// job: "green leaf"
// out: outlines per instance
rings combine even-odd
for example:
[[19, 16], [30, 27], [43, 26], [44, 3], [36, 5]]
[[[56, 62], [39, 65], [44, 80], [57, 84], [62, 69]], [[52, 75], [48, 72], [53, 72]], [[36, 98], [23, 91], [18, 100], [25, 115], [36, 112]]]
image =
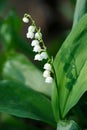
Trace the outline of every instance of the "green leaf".
[[76, 25], [81, 18], [87, 11], [87, 0], [77, 0], [75, 10], [74, 16], [73, 27]]
[[79, 100], [83, 94], [87, 89], [87, 77], [85, 76], [87, 71], [87, 21], [87, 13], [86, 15], [82, 17], [75, 28], [73, 28], [67, 39], [66, 39], [56, 57], [54, 61], [54, 65], [56, 73], [58, 87], [59, 93], [58, 101], [59, 101], [60, 106], [57, 106], [57, 108], [55, 108], [55, 110], [59, 108], [60, 108], [61, 113], [61, 117], [64, 118], [68, 112]]
[[11, 81], [7, 81], [3, 80], [5, 81], [0, 81], [0, 112], [4, 112], [10, 114], [20, 117], [31, 118], [31, 119], [40, 120], [51, 124], [54, 125], [55, 123], [54, 119], [50, 100], [41, 94], [29, 88], [28, 88], [25, 86], [23, 84]]
[[59, 121], [57, 126], [57, 130], [81, 130], [77, 124], [72, 120], [68, 121]]
[[4, 63], [3, 72], [3, 78], [6, 79], [15, 80], [13, 81], [21, 82], [23, 84], [28, 86], [29, 87], [30, 87], [35, 90], [45, 94], [46, 95], [51, 96], [52, 85], [46, 84], [42, 75], [42, 72], [33, 65], [24, 55], [16, 53], [11, 53], [8, 57], [6, 62]]
[[64, 111], [64, 117], [65, 115], [69, 110], [69, 109], [73, 107], [73, 105], [75, 105], [80, 98], [87, 90], [87, 77], [85, 76], [87, 73], [86, 74], [87, 70], [86, 72], [87, 68], [87, 59], [83, 66], [81, 70], [76, 83], [73, 87], [72, 91], [71, 91], [66, 103]]

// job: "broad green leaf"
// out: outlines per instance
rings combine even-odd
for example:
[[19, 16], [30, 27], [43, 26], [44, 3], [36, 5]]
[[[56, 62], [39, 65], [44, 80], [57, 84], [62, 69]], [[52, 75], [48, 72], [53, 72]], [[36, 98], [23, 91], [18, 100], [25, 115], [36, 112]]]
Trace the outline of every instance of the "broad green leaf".
[[72, 30], [68, 37], [63, 44], [54, 61], [54, 65], [56, 73], [57, 78], [57, 82], [59, 91], [59, 95], [58, 99], [60, 106], [56, 106], [58, 107], [54, 109], [56, 109], [60, 108], [61, 112], [62, 119], [63, 118], [64, 118], [70, 109], [76, 104], [83, 94], [87, 89], [87, 77], [84, 75], [86, 75], [87, 67], [87, 32], [87, 14], [85, 15], [84, 15], [78, 23], [76, 27], [72, 29]]
[[76, 25], [81, 18], [87, 11], [87, 0], [77, 0], [75, 10], [74, 16], [73, 27]]
[[84, 94], [85, 91], [87, 91], [87, 76], [86, 78], [87, 70], [87, 59], [85, 63], [84, 64], [84, 65], [81, 70], [76, 83], [77, 84], [73, 85], [73, 87], [72, 91], [71, 91], [66, 103], [65, 108], [63, 113], [64, 115], [62, 116], [66, 116], [65, 115], [69, 110], [69, 109], [73, 107], [73, 105], [75, 105], [78, 100], [79, 98], [80, 100], [81, 95]]
[[57, 130], [81, 130], [77, 124], [72, 120], [68, 121], [59, 121], [57, 126]]
[[4, 79], [8, 79], [23, 83], [23, 84], [28, 86], [29, 87], [30, 87], [35, 90], [45, 94], [49, 96], [51, 96], [52, 85], [46, 84], [42, 75], [42, 72], [33, 65], [24, 55], [16, 53], [13, 53], [9, 55], [6, 62], [5, 63], [3, 69], [3, 77]]
[[51, 104], [50, 100], [43, 95], [29, 88], [28, 88], [25, 86], [23, 84], [11, 81], [7, 81], [3, 80], [4, 81], [0, 81], [0, 112], [4, 112], [10, 114], [20, 117], [31, 118], [31, 119], [40, 120], [51, 124], [54, 125], [55, 123], [52, 110]]

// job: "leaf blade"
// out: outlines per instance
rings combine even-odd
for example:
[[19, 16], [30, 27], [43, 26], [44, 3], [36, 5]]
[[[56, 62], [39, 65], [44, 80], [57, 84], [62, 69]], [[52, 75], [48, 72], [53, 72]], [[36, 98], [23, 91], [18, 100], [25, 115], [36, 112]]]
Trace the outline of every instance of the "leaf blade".
[[81, 18], [87, 11], [87, 8], [86, 10], [87, 6], [87, 0], [82, 0], [84, 1], [80, 0], [77, 0], [75, 10], [74, 16], [73, 27], [76, 25]]
[[[55, 59], [54, 64], [54, 65], [56, 72], [57, 77], [57, 81], [59, 88], [59, 102], [61, 103], [60, 106], [62, 118], [64, 118], [69, 110], [71, 109], [70, 104], [71, 101], [72, 103], [72, 108], [75, 105], [80, 98], [82, 96], [83, 92], [81, 93], [82, 92], [78, 93], [81, 95], [75, 100], [72, 99], [78, 94], [75, 91], [71, 94], [73, 94], [73, 98], [70, 98], [70, 101], [69, 99], [70, 93], [76, 85], [81, 71], [84, 66], [85, 63], [87, 59], [87, 53], [86, 55], [87, 49], [87, 39], [86, 41], [87, 35], [87, 24], [86, 22], [87, 18], [87, 14], [85, 15], [84, 15], [78, 23], [76, 27], [72, 29], [72, 30], [68, 37], [63, 44]], [[86, 89], [86, 86], [83, 86], [83, 87], [85, 93]], [[65, 113], [66, 105], [68, 110], [67, 113], [66, 111]], [[82, 91], [83, 91], [82, 89], [77, 88], [77, 90]], [[69, 101], [67, 104], [68, 99]], [[86, 78], [85, 79], [86, 81]]]
[[[8, 80], [2, 80], [4, 81], [0, 81], [0, 112], [6, 112], [6, 113], [14, 115], [20, 117], [24, 117], [33, 119], [38, 120], [44, 121], [51, 124], [55, 124], [54, 118], [52, 112], [51, 104], [50, 100], [41, 94], [19, 83]], [[50, 111], [50, 115], [49, 113]]]
[[42, 77], [42, 72], [33, 65], [24, 55], [16, 53], [12, 53], [8, 56], [3, 68], [3, 77], [4, 79], [8, 79], [20, 82], [30, 87], [35, 90], [45, 94], [46, 95], [50, 97], [51, 96], [51, 92], [52, 86], [45, 83], [44, 80], [43, 75]]

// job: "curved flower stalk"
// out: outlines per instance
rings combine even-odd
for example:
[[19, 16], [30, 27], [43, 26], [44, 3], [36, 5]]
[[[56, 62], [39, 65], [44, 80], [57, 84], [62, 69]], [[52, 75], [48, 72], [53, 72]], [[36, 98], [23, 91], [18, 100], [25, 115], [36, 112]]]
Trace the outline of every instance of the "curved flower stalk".
[[47, 49], [45, 45], [42, 37], [42, 33], [41, 33], [40, 29], [38, 29], [36, 25], [34, 20], [32, 19], [31, 15], [27, 14], [24, 14], [24, 15], [23, 19], [22, 19], [24, 23], [31, 23], [28, 28], [28, 32], [27, 32], [26, 36], [28, 39], [32, 39], [31, 45], [33, 48], [33, 52], [37, 53], [36, 54], [34, 58], [34, 60], [40, 61], [45, 60], [46, 60], [46, 62], [43, 68], [44, 69], [43, 76], [45, 78], [45, 82], [48, 83], [52, 83], [53, 81], [53, 73], [52, 60], [49, 55], [47, 51]]

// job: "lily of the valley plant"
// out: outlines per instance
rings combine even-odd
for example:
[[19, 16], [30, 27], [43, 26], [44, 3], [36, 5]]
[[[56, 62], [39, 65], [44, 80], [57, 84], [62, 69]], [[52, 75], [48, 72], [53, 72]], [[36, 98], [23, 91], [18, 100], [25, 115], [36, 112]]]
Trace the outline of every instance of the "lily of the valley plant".
[[[1, 58], [3, 62], [0, 67], [0, 72], [2, 69], [2, 74], [0, 82], [0, 112], [4, 112], [20, 117], [28, 118], [42, 121], [47, 123], [53, 127], [58, 130], [82, 130], [86, 128], [87, 124], [87, 118], [83, 115], [82, 110], [83, 106], [87, 107], [87, 97], [86, 93], [87, 89], [87, 14], [86, 10], [87, 4], [87, 0], [77, 0], [76, 5], [75, 12], [72, 29], [63, 43], [60, 49], [57, 54], [54, 58], [48, 54], [48, 50], [44, 43], [43, 36], [41, 32], [41, 29], [37, 27], [33, 19], [30, 14], [25, 14], [22, 20], [28, 27], [26, 32], [26, 36], [31, 44], [26, 45], [26, 51], [28, 46], [32, 46], [32, 50], [34, 54], [34, 60], [40, 62], [40, 65], [44, 60], [44, 64], [42, 70], [44, 71], [41, 71], [28, 59], [22, 54], [18, 53], [12, 49], [8, 54], [7, 51], [4, 55], [5, 58]], [[4, 32], [6, 25], [6, 20], [5, 22], [5, 27], [2, 26], [0, 30], [0, 34], [6, 38], [3, 32]]]

